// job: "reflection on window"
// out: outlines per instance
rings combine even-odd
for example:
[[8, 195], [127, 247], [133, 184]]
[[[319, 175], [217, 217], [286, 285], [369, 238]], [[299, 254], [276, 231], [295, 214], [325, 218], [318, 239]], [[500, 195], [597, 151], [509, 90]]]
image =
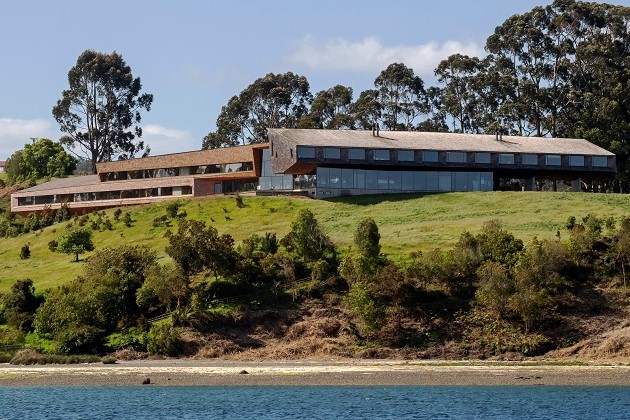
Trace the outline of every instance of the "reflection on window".
[[604, 156], [593, 156], [592, 159], [592, 166], [595, 167], [608, 167], [608, 158]]
[[365, 149], [361, 149], [353, 148], [354, 149], [349, 149], [348, 154], [349, 159], [352, 160], [365, 160], [365, 156], [366, 154]]
[[439, 158], [439, 155], [437, 151], [426, 150], [422, 152], [422, 156], [423, 162], [438, 162]]
[[464, 152], [447, 152], [447, 162], [454, 163], [464, 163], [466, 160], [466, 153]]
[[514, 164], [514, 154], [502, 153], [500, 154], [499, 155], [499, 164], [507, 165], [511, 165]]
[[327, 159], [340, 159], [340, 149], [338, 148], [324, 148], [324, 158]]
[[560, 166], [561, 164], [561, 156], [559, 155], [546, 155], [546, 165], [551, 166]]
[[577, 155], [573, 155], [569, 157], [569, 165], [572, 166], [579, 167], [583, 167], [585, 163], [584, 162], [584, 156]]
[[525, 165], [538, 165], [538, 155], [534, 154], [522, 154], [521, 156], [522, 164]]
[[491, 162], [491, 155], [490, 153], [482, 152], [478, 152], [476, 153], [475, 154], [475, 163], [482, 164], [490, 164]]
[[311, 147], [299, 146], [297, 148], [297, 154], [298, 158], [313, 159], [315, 158], [315, 148]]
[[412, 162], [415, 160], [414, 155], [414, 151], [410, 150], [399, 150], [398, 153], [398, 161], [401, 162]]
[[373, 153], [373, 160], [378, 161], [386, 161], [390, 160], [390, 151], [385, 149], [375, 149]]

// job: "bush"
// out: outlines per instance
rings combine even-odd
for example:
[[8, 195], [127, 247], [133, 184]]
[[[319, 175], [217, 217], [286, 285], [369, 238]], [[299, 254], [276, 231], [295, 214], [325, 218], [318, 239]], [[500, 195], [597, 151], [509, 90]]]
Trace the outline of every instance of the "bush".
[[59, 241], [53, 240], [52, 240], [48, 242], [48, 249], [52, 252], [57, 252], [58, 242]]
[[26, 244], [22, 246], [20, 252], [20, 259], [24, 260], [25, 259], [29, 259], [31, 255], [29, 244]]
[[164, 323], [166, 324], [154, 324], [151, 328], [147, 335], [147, 349], [149, 354], [154, 355], [175, 356], [179, 354], [182, 347], [180, 334], [172, 325]]
[[114, 211], [113, 216], [115, 221], [118, 222], [122, 213], [122, 209], [118, 208]]
[[107, 356], [102, 358], [101, 361], [104, 364], [115, 364], [117, 363], [117, 359], [116, 358], [111, 356]]
[[183, 204], [177, 201], [173, 201], [168, 203], [165, 208], [167, 217], [174, 218], [178, 217], [178, 213], [179, 209], [182, 205]]

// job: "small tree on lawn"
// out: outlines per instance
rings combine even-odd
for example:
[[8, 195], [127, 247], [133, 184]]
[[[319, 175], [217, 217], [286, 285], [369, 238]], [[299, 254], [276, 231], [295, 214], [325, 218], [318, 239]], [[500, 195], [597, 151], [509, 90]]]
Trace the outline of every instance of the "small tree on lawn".
[[79, 262], [79, 255], [85, 253], [85, 252], [94, 250], [94, 245], [92, 241], [92, 231], [89, 229], [81, 227], [70, 228], [64, 235], [59, 238], [58, 242], [57, 251], [69, 254], [75, 254], [75, 262]]

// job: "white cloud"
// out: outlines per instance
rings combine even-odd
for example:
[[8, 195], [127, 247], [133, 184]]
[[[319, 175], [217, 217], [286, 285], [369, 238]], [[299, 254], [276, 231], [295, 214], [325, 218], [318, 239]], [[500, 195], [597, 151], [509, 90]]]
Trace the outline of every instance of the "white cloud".
[[198, 150], [201, 148], [201, 139], [194, 139], [192, 135], [188, 132], [183, 130], [172, 129], [154, 124], [143, 125], [143, 134], [141, 139], [151, 148], [151, 156], [156, 155], [181, 152], [185, 151]]
[[484, 50], [474, 42], [447, 41], [441, 44], [434, 42], [429, 42], [417, 45], [409, 45], [387, 46], [377, 37], [371, 36], [355, 42], [340, 38], [330, 40], [323, 42], [316, 39], [311, 36], [308, 36], [297, 42], [296, 49], [288, 58], [291, 62], [319, 70], [344, 71], [363, 71], [380, 72], [393, 62], [401, 62], [410, 67], [420, 76], [432, 76], [435, 68], [441, 60], [445, 59], [450, 55], [457, 53], [472, 56], [484, 56]]
[[0, 118], [0, 160], [6, 160], [14, 152], [21, 149], [34, 137], [41, 138], [45, 137], [57, 141], [61, 134], [55, 129], [50, 121], [42, 119], [34, 119], [28, 120], [9, 118]]

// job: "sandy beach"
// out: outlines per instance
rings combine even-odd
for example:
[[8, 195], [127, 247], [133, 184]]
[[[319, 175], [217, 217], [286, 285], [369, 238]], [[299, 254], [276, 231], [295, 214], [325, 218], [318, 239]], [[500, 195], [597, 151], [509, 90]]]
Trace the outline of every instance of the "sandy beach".
[[561, 385], [630, 386], [630, 366], [620, 364], [574, 365], [544, 365], [515, 363], [467, 362], [416, 362], [389, 360], [273, 361], [250, 362], [179, 360], [142, 360], [138, 361], [122, 361], [112, 365], [99, 364], [15, 366], [7, 364], [0, 365], [0, 386], [127, 386], [140, 385], [148, 378], [151, 386], [302, 386], [350, 385], [367, 386], [390, 385], [473, 385], [480, 386], [511, 385]]

